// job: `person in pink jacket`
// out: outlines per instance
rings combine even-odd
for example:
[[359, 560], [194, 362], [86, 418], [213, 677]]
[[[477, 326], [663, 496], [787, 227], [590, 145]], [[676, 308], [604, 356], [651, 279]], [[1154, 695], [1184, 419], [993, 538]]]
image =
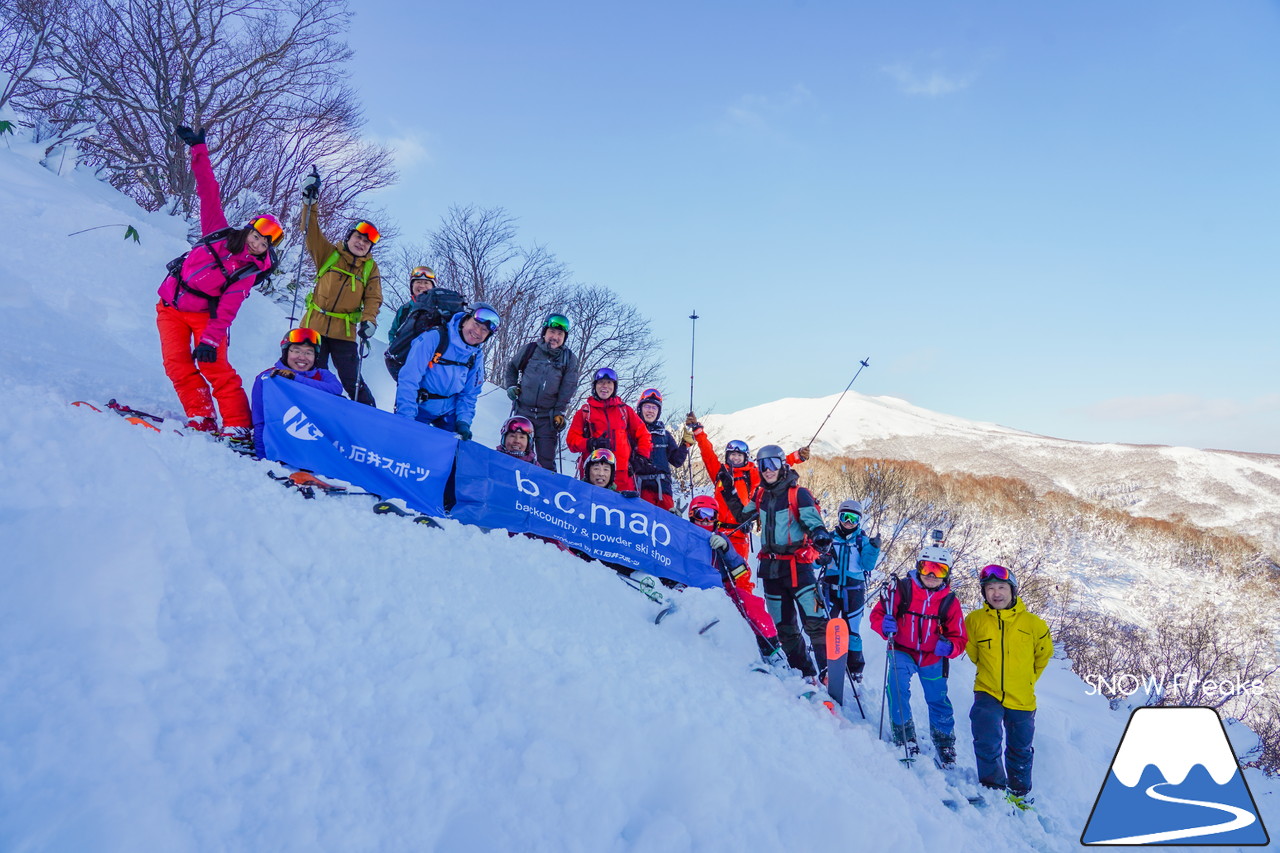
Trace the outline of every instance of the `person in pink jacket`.
[[927, 705], [936, 763], [945, 769], [954, 766], [956, 758], [953, 709], [947, 694], [948, 661], [964, 653], [967, 645], [967, 632], [961, 607], [949, 585], [953, 555], [949, 548], [929, 545], [920, 552], [915, 569], [906, 577], [887, 584], [871, 613], [870, 626], [889, 642], [886, 681], [894, 743], [905, 747], [908, 758], [914, 758], [919, 752], [910, 705], [910, 681], [913, 674], [918, 675]]
[[223, 423], [223, 437], [246, 446], [252, 446], [250, 405], [241, 378], [227, 360], [229, 329], [239, 309], [259, 277], [270, 274], [276, 263], [273, 247], [284, 235], [278, 219], [268, 214], [253, 217], [244, 227], [230, 228], [222, 208], [219, 186], [213, 172], [203, 130], [195, 131], [179, 125], [176, 135], [191, 148], [192, 166], [200, 206], [201, 238], [185, 256], [172, 262], [158, 293], [157, 322], [165, 371], [172, 382], [187, 418], [187, 428], [209, 432], [218, 431], [214, 400]]

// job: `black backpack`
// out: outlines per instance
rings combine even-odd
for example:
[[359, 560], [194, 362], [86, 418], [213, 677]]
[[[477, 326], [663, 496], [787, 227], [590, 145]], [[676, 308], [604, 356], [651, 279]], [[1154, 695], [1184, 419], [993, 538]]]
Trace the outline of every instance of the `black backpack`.
[[431, 329], [445, 327], [455, 314], [465, 311], [467, 304], [464, 298], [456, 291], [444, 287], [436, 286], [416, 299], [393, 340], [389, 343], [384, 356], [388, 371], [396, 379], [407, 358], [412, 343], [418, 336]]
[[215, 316], [221, 296], [232, 283], [251, 273], [256, 276], [254, 287], [268, 283], [280, 263], [272, 245], [268, 246], [268, 256], [271, 262], [267, 270], [259, 271], [252, 264], [233, 274], [227, 270], [221, 258], [214, 252], [209, 252], [225, 280], [217, 295], [212, 295], [190, 287], [182, 277], [182, 268], [191, 250], [201, 246], [206, 246], [228, 238], [240, 228], [227, 227], [215, 231], [198, 239], [188, 251], [168, 262], [165, 268], [169, 278], [173, 278], [176, 284], [174, 301], [183, 293], [191, 294], [207, 301], [209, 317]]

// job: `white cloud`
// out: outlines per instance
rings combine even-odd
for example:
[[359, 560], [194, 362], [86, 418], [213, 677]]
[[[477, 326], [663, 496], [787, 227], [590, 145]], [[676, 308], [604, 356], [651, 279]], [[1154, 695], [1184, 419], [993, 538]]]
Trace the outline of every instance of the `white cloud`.
[[951, 94], [967, 88], [976, 80], [976, 74], [959, 75], [937, 70], [922, 71], [909, 63], [901, 62], [882, 67], [881, 71], [895, 80], [900, 90], [905, 94], [932, 97], [938, 97]]
[[775, 95], [746, 94], [740, 97], [737, 102], [725, 109], [725, 117], [730, 124], [755, 129], [763, 129], [769, 126], [770, 122], [783, 114], [805, 106], [815, 101], [812, 92], [801, 84], [795, 84], [790, 89]]
[[1077, 410], [1083, 414], [1094, 419], [1108, 421], [1136, 420], [1158, 418], [1186, 423], [1193, 422], [1218, 421], [1280, 412], [1280, 394], [1263, 395], [1249, 400], [1222, 398], [1217, 399], [1188, 394], [1166, 394], [1164, 395], [1116, 397], [1097, 402]]
[[367, 135], [369, 141], [391, 149], [397, 170], [403, 172], [423, 163], [428, 164], [433, 163], [433, 158], [427, 146], [428, 133], [417, 131], [396, 129], [400, 131], [391, 136]]

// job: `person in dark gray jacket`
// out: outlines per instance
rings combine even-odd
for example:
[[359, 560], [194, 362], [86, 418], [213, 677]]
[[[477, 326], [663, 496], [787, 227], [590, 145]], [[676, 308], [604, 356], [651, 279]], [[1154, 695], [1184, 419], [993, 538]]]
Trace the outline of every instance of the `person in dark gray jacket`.
[[557, 446], [560, 432], [566, 427], [565, 412], [575, 397], [579, 376], [579, 359], [565, 344], [569, 330], [569, 321], [563, 314], [550, 314], [542, 325], [540, 340], [531, 342], [518, 351], [506, 368], [505, 381], [508, 397], [513, 401], [513, 414], [529, 418], [534, 425], [537, 456], [540, 465], [552, 471], [557, 471]]

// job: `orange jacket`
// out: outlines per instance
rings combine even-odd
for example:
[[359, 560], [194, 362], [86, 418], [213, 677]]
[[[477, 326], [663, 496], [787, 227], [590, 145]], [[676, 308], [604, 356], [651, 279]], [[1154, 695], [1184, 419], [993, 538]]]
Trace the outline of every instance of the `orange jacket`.
[[[757, 466], [749, 461], [741, 467], [734, 468], [723, 462], [716, 452], [704, 430], [695, 428], [695, 436], [705, 467], [715, 486], [715, 496], [719, 510], [718, 521], [723, 525], [734, 527], [741, 523], [741, 508], [748, 503], [761, 481]], [[802, 460], [796, 451], [785, 457], [789, 465], [801, 464]], [[745, 536], [745, 528], [741, 533]]]
[[592, 395], [574, 416], [566, 435], [566, 444], [571, 452], [583, 454], [579, 461], [580, 469], [591, 439], [603, 438], [618, 460], [614, 483], [623, 491], [635, 489], [629, 465], [633, 442], [638, 451], [646, 456], [652, 454], [652, 441], [647, 427], [635, 411], [615, 395], [603, 401]]

